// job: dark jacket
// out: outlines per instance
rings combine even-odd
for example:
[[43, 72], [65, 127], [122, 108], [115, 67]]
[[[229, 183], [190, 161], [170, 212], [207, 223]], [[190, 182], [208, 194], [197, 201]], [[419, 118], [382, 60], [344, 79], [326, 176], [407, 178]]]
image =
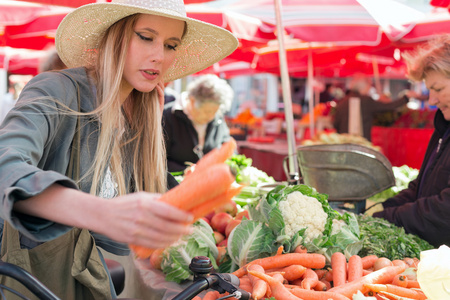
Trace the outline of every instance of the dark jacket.
[[394, 110], [399, 107], [408, 103], [408, 97], [403, 97], [397, 100], [391, 102], [387, 102], [375, 101], [371, 97], [367, 96], [362, 96], [355, 92], [350, 92], [350, 94], [340, 101], [338, 103], [334, 117], [334, 126], [338, 134], [339, 133], [348, 133], [349, 129], [348, 127], [349, 115], [349, 99], [352, 97], [359, 97], [361, 101], [361, 110], [363, 133], [363, 137], [370, 141], [371, 141], [371, 130], [375, 114]]
[[[444, 119], [442, 112], [438, 109], [434, 120], [435, 126], [435, 130], [431, 138], [417, 179], [410, 182], [408, 188], [402, 191], [396, 196], [386, 200], [383, 204], [384, 210], [380, 212], [375, 213], [374, 216], [383, 218], [399, 226], [404, 227], [406, 232], [415, 234], [437, 247], [443, 244], [450, 246], [450, 137], [443, 138], [445, 133], [449, 127], [450, 123]], [[426, 177], [424, 175], [425, 169], [430, 160], [430, 163]], [[437, 152], [433, 159], [432, 152]]]
[[[176, 172], [184, 170], [187, 166], [184, 162], [196, 163], [199, 159], [199, 155], [194, 152], [194, 148], [198, 145], [198, 134], [191, 121], [182, 110], [175, 107], [175, 102], [171, 102], [174, 104], [165, 107], [163, 114], [163, 124], [166, 147], [169, 172]], [[223, 118], [217, 117], [207, 125], [203, 154], [205, 154], [216, 148], [220, 147], [222, 144], [230, 139], [230, 134], [228, 126]]]

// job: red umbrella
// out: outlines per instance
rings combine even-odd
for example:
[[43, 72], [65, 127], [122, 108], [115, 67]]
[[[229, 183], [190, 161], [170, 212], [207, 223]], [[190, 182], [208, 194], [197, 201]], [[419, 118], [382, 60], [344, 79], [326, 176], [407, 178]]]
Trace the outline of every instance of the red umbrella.
[[42, 51], [23, 49], [6, 48], [0, 47], [0, 69], [6, 69], [10, 74], [25, 75], [34, 75], [38, 74], [38, 69], [42, 59], [45, 59], [48, 55], [46, 51]]
[[[355, 45], [368, 45], [375, 46], [379, 44], [384, 33], [392, 40], [408, 29], [402, 24], [408, 24], [417, 17], [418, 12], [413, 9], [393, 0], [273, 0], [255, 0], [246, 2], [239, 0], [215, 0], [199, 6], [204, 8], [203, 15], [199, 14], [205, 18], [208, 6], [213, 14], [222, 13], [226, 26], [241, 40], [250, 40], [261, 37], [263, 33], [268, 37], [267, 42], [277, 39], [280, 46], [278, 53], [280, 73], [282, 81], [287, 127], [289, 131], [292, 113], [290, 109], [290, 88], [288, 78], [288, 73], [291, 66], [287, 64], [286, 53], [284, 49], [284, 35], [306, 42], [320, 42], [333, 43], [334, 46]], [[295, 154], [295, 145], [293, 133], [288, 131], [289, 156]], [[312, 84], [312, 56], [308, 55], [308, 82]], [[290, 170], [295, 169], [295, 159], [290, 159]], [[312, 100], [312, 89], [310, 85], [308, 99]], [[313, 118], [311, 118], [311, 131], [314, 132]], [[312, 112], [313, 101], [309, 101]], [[231, 22], [237, 19], [239, 22]], [[236, 24], [240, 25], [232, 27]]]
[[24, 48], [37, 50], [41, 50], [49, 47], [54, 44], [54, 38], [57, 27], [66, 14], [74, 9], [60, 6], [53, 6], [17, 1], [0, 0], [0, 27], [4, 27], [0, 37], [0, 46], [6, 46], [16, 48]]
[[[99, 2], [111, 2], [111, 0], [101, 0], [97, 1], [93, 0], [28, 0], [26, 1], [30, 2], [49, 5], [56, 5], [70, 7], [78, 7], [87, 4]], [[211, 1], [209, 0], [184, 0], [185, 5], [186, 4], [191, 3], [201, 3]]]
[[450, 5], [450, 0], [430, 0], [430, 5], [437, 7], [439, 7], [448, 8]]
[[[388, 0], [281, 0], [283, 27], [287, 35], [304, 41], [325, 42], [332, 42], [342, 45], [356, 44], [377, 45], [380, 41], [382, 32], [386, 33], [393, 40], [406, 29], [404, 25], [417, 18], [418, 11], [396, 1]], [[250, 1], [232, 0], [217, 0], [198, 5], [187, 5], [187, 11], [193, 13], [197, 11], [197, 18], [209, 22], [214, 18], [232, 31], [239, 38], [252, 40], [256, 38], [264, 38], [268, 41], [277, 38], [277, 25], [274, 4], [274, 0], [254, 0]]]
[[439, 8], [435, 8], [428, 13], [424, 13], [423, 16], [410, 23], [411, 30], [405, 32], [399, 41], [406, 43], [413, 43], [422, 42], [430, 39], [437, 35], [442, 34], [446, 34], [450, 33], [450, 15], [448, 9]]

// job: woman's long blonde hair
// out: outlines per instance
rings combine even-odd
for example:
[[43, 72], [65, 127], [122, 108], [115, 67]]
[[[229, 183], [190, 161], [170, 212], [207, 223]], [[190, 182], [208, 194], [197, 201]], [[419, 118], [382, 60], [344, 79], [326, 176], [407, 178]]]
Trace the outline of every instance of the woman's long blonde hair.
[[[102, 183], [105, 170], [110, 167], [120, 195], [135, 191], [143, 191], [161, 193], [165, 192], [167, 188], [167, 180], [166, 155], [161, 122], [161, 113], [156, 89], [149, 93], [145, 93], [133, 90], [126, 101], [133, 101], [132, 119], [127, 122], [119, 94], [120, 86], [129, 44], [139, 15], [133, 15], [117, 22], [108, 29], [100, 43], [97, 62], [90, 71], [94, 79], [97, 90], [97, 107], [94, 112], [99, 118], [100, 130], [97, 149], [91, 171], [93, 175], [91, 193], [97, 194]], [[132, 190], [129, 190], [124, 171], [124, 163], [132, 161], [133, 176], [132, 181]], [[134, 145], [132, 153], [124, 153], [124, 147], [131, 143]], [[132, 155], [132, 159], [125, 159], [125, 155]]]

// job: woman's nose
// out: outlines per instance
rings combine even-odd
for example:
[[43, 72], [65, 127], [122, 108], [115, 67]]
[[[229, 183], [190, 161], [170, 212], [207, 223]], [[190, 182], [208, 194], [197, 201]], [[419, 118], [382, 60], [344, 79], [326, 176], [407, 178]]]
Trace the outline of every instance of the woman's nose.
[[429, 98], [428, 101], [430, 105], [436, 105], [439, 101], [438, 97], [435, 95], [433, 94], [435, 93], [430, 92]]
[[162, 62], [164, 59], [164, 45], [158, 45], [152, 49], [152, 51], [151, 60], [155, 62]]

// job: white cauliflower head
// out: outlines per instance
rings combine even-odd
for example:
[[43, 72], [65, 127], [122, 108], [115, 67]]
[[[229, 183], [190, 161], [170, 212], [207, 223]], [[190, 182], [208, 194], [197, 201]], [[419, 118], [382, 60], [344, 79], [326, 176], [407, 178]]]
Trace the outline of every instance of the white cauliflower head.
[[295, 191], [287, 195], [286, 200], [279, 202], [279, 208], [282, 214], [286, 226], [285, 227], [286, 234], [292, 237], [296, 233], [303, 228], [307, 228], [305, 232], [305, 242], [309, 242], [323, 233], [328, 215], [324, 211], [320, 202], [316, 198], [303, 195], [301, 192]]

